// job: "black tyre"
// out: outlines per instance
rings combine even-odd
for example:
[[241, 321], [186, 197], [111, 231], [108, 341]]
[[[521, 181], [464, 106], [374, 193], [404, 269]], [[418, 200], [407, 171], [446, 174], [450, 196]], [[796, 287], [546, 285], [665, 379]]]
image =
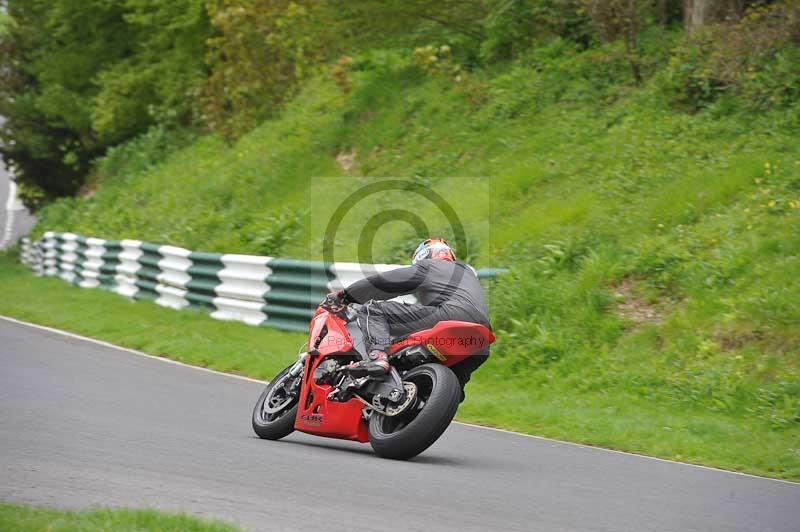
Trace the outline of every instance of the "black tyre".
[[294, 426], [299, 396], [299, 377], [293, 377], [288, 373], [289, 367], [280, 372], [267, 386], [257, 401], [252, 414], [252, 425], [255, 432], [260, 438], [271, 440], [278, 440], [294, 432]]
[[406, 460], [414, 457], [428, 448], [442, 435], [453, 419], [461, 400], [461, 386], [455, 374], [448, 368], [439, 364], [425, 364], [412, 369], [403, 376], [403, 382], [413, 382], [417, 388], [417, 396], [411, 406], [399, 415], [390, 417], [373, 412], [370, 418], [369, 427], [370, 443], [376, 454], [385, 458]]

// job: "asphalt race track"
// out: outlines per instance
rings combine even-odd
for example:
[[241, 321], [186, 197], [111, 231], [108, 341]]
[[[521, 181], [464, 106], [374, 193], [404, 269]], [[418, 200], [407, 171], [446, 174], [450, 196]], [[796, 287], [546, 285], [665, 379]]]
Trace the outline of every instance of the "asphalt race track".
[[707, 469], [461, 425], [453, 425], [438, 443], [414, 461], [398, 462], [375, 458], [369, 446], [296, 434], [280, 442], [259, 441], [250, 429], [250, 412], [263, 384], [174, 364], [0, 319], [0, 500], [72, 508], [99, 506], [149, 507], [233, 520], [248, 530], [413, 530], [636, 531], [721, 531], [800, 531], [800, 485]]

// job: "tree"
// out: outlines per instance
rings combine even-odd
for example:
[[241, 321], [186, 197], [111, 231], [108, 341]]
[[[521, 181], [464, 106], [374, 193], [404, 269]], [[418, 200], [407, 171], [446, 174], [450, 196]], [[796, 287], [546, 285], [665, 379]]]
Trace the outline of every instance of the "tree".
[[137, 135], [155, 123], [188, 125], [196, 109], [194, 104], [207, 76], [203, 55], [210, 28], [204, 0], [126, 0], [124, 18], [132, 38], [131, 53], [97, 74], [95, 82], [99, 90], [93, 100], [91, 109], [92, 129], [106, 143], [118, 143]]
[[0, 90], [0, 112], [7, 120], [0, 132], [1, 152], [5, 161], [13, 166], [17, 178], [24, 186], [37, 188], [50, 198], [74, 193], [84, 181], [91, 160], [104, 151], [92, 132], [90, 114], [91, 100], [97, 91], [92, 79], [108, 64], [129, 52], [129, 36], [123, 17], [123, 7], [116, 3], [99, 0], [12, 0], [7, 3], [7, 12], [12, 21], [0, 44], [3, 55], [4, 83]]
[[13, 167], [24, 190], [38, 189], [45, 199], [74, 194], [84, 182], [94, 159], [103, 154], [109, 146], [129, 139], [143, 132], [154, 123], [188, 124], [194, 98], [206, 77], [203, 52], [209, 29], [203, 0], [8, 0], [0, 34], [0, 51], [3, 61], [0, 71], [0, 115], [8, 118], [0, 131], [0, 153]]
[[690, 33], [702, 27], [715, 22], [719, 22], [727, 20], [738, 20], [743, 14], [746, 7], [757, 4], [767, 4], [772, 2], [763, 0], [684, 0], [684, 21], [685, 29]]

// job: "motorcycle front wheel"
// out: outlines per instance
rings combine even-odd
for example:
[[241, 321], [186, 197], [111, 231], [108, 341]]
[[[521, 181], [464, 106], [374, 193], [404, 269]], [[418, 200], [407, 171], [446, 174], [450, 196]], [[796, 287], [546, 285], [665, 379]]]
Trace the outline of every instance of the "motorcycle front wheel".
[[273, 379], [269, 383], [256, 402], [252, 415], [252, 425], [255, 432], [261, 439], [278, 440], [293, 432], [299, 397], [299, 385], [294, 381], [300, 377], [292, 377], [289, 373], [291, 367], [283, 370]]
[[386, 458], [403, 460], [412, 458], [430, 447], [443, 433], [452, 421], [461, 400], [461, 386], [455, 374], [448, 367], [438, 364], [423, 364], [412, 369], [403, 376], [403, 381], [413, 383], [417, 389], [416, 397], [413, 404], [407, 410], [396, 416], [386, 416], [375, 412], [370, 416], [369, 429], [370, 444], [377, 455]]

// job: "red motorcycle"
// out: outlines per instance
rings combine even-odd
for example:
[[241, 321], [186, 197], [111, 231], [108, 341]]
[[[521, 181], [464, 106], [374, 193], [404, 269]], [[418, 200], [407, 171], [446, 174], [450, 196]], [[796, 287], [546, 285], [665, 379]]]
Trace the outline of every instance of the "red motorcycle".
[[489, 329], [480, 324], [458, 321], [442, 321], [432, 328], [413, 333], [394, 342], [390, 349], [390, 371], [384, 378], [353, 377], [346, 367], [352, 362], [364, 359], [364, 339], [356, 318], [358, 305], [343, 305], [333, 296], [329, 296], [319, 307], [311, 321], [308, 348], [293, 365], [280, 372], [260, 395], [252, 414], [252, 426], [258, 437], [277, 441], [296, 430], [320, 436], [370, 443], [376, 454], [385, 458], [408, 459], [418, 455], [434, 443], [451, 423], [462, 398], [461, 386], [456, 376], [449, 368], [492, 343], [496, 339]]

